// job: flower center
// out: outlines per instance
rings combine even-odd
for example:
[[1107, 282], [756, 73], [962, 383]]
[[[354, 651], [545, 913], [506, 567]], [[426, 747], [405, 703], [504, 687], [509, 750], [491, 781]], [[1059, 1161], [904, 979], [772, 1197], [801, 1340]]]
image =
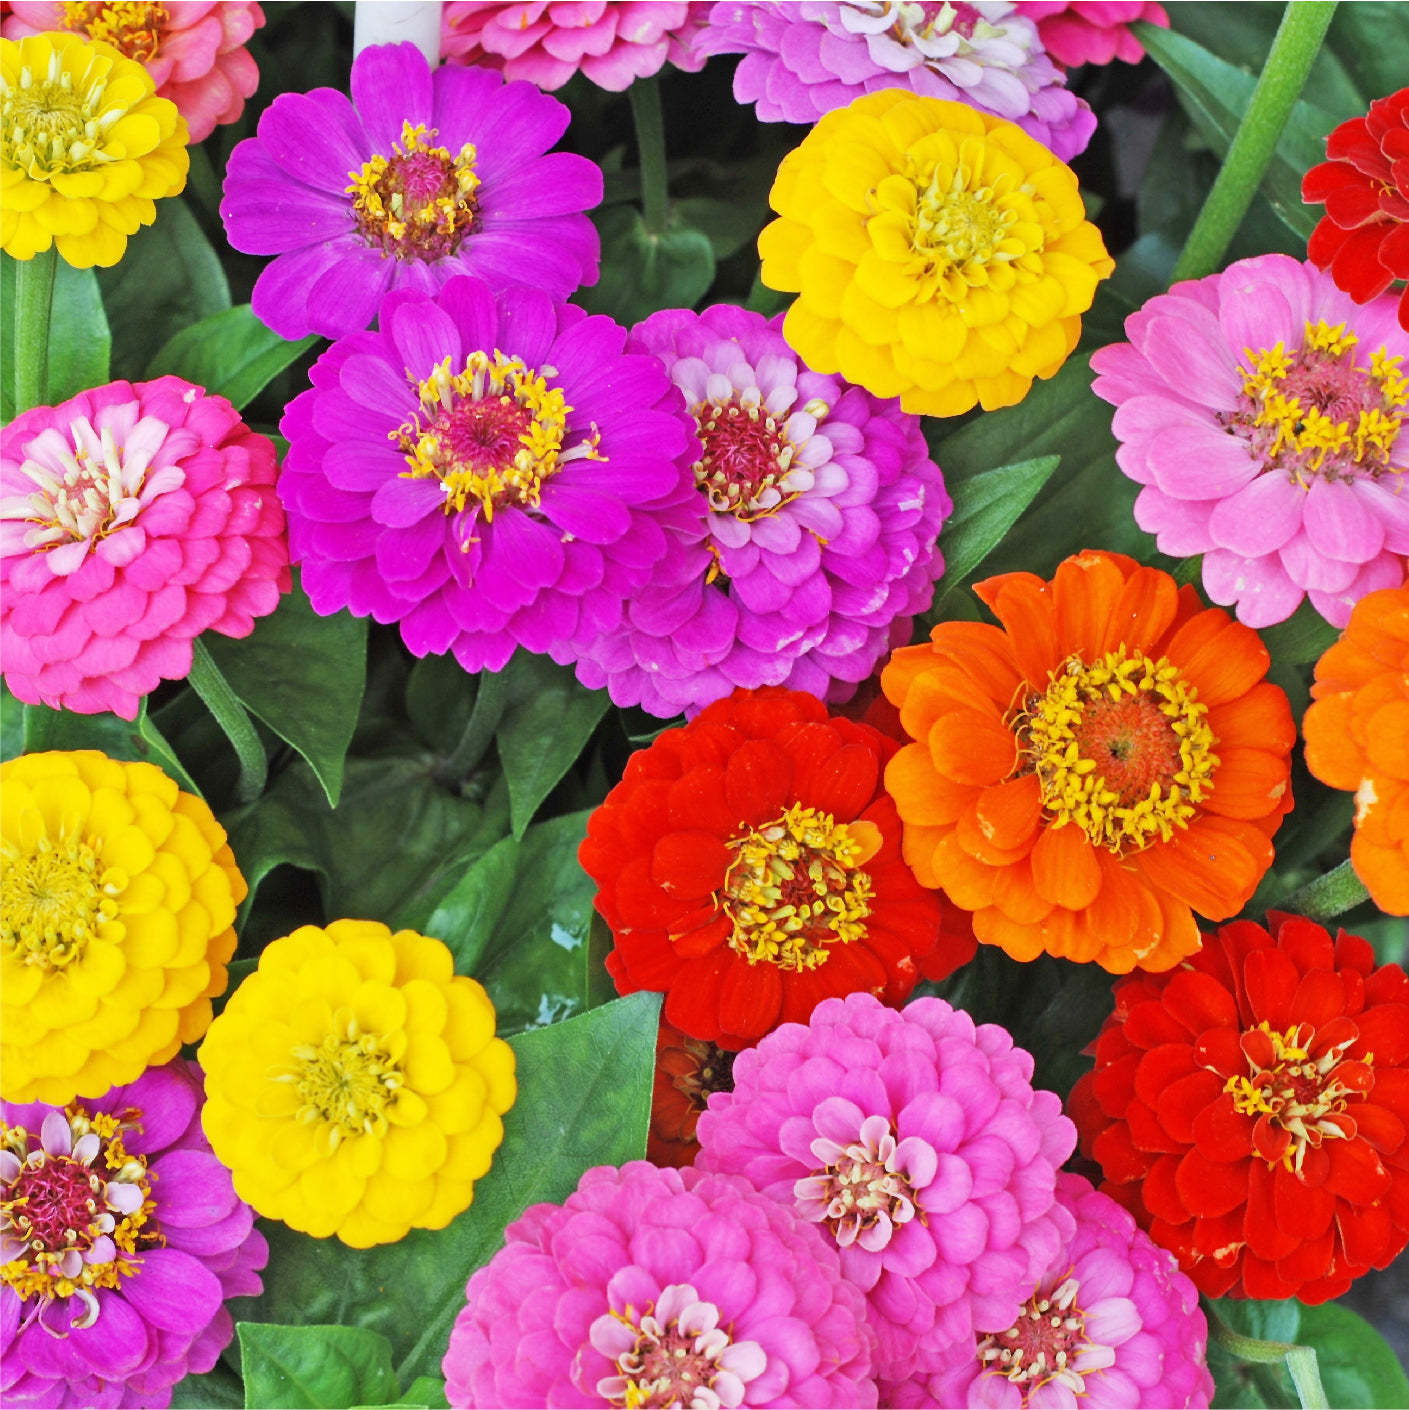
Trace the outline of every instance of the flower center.
[[964, 58], [974, 54], [975, 44], [1000, 38], [1008, 32], [1004, 26], [991, 24], [973, 4], [948, 0], [843, 0], [840, 17], [845, 28], [851, 33], [885, 33], [901, 44], [910, 46], [922, 54], [931, 67], [939, 67], [937, 61], [946, 58]]
[[67, 70], [63, 53], [53, 51], [46, 71], [40, 74], [26, 65], [20, 69], [17, 86], [0, 77], [0, 150], [5, 165], [38, 181], [47, 181], [57, 174], [83, 172], [121, 157], [101, 150], [107, 132], [126, 112], [126, 106], [111, 106], [103, 112], [106, 82], [115, 60], [95, 51], [74, 56], [74, 63], [85, 65], [82, 74]]
[[733, 926], [730, 946], [752, 964], [764, 959], [786, 971], [812, 969], [827, 961], [829, 945], [862, 939], [873, 893], [869, 875], [859, 868], [879, 850], [882, 840], [878, 827], [867, 821], [837, 824], [830, 815], [796, 803], [776, 820], [727, 844], [737, 854], [727, 870], [722, 905]]
[[44, 836], [27, 855], [6, 841], [0, 854], [0, 944], [11, 949], [15, 960], [51, 971], [64, 968], [81, 959], [91, 938], [119, 914], [118, 898], [129, 882], [126, 873], [117, 868], [102, 868], [93, 843], [81, 837], [62, 838], [56, 843]]
[[673, 1077], [673, 1084], [682, 1094], [696, 1113], [702, 1112], [707, 1108], [709, 1097], [717, 1092], [732, 1092], [734, 1087], [733, 1066], [736, 1054], [720, 1048], [711, 1042], [685, 1037], [682, 1044], [684, 1051], [693, 1061], [688, 1070]]
[[980, 1337], [976, 1351], [986, 1370], [996, 1373], [1022, 1388], [1024, 1405], [1030, 1392], [1054, 1380], [1076, 1395], [1085, 1394], [1083, 1374], [1074, 1368], [1080, 1354], [1089, 1344], [1085, 1335], [1084, 1315], [1075, 1303], [1079, 1282], [1070, 1276], [1048, 1294], [1040, 1289], [1032, 1296], [1014, 1324], [1004, 1332]]
[[1372, 355], [1368, 366], [1358, 360], [1356, 335], [1322, 321], [1307, 324], [1304, 345], [1291, 355], [1280, 341], [1272, 350], [1244, 351], [1251, 365], [1243, 370], [1243, 406], [1224, 421], [1249, 443], [1252, 453], [1270, 470], [1280, 470], [1306, 489], [1314, 475], [1330, 480], [1378, 479], [1390, 469], [1389, 461], [1409, 402], [1409, 382], [1399, 371], [1402, 356], [1389, 356], [1383, 346]]
[[812, 1153], [823, 1165], [811, 1175], [795, 1182], [794, 1193], [804, 1217], [828, 1224], [838, 1244], [845, 1247], [855, 1243], [872, 1253], [889, 1245], [895, 1227], [925, 1216], [917, 1208], [916, 1189], [907, 1166], [908, 1153], [899, 1142], [889, 1120], [874, 1114], [862, 1122], [858, 1140], [846, 1146], [822, 1136], [811, 1142]]
[[803, 491], [790, 484], [789, 470], [797, 450], [778, 421], [755, 397], [736, 397], [699, 403], [693, 412], [703, 453], [693, 466], [696, 482], [705, 493], [711, 509], [750, 522], [771, 515]]
[[388, 156], [377, 154], [358, 171], [349, 172], [353, 210], [360, 233], [367, 244], [395, 258], [434, 261], [453, 254], [477, 225], [479, 178], [475, 170], [476, 148], [467, 142], [454, 157], [446, 148], [429, 145], [438, 130], [403, 122], [401, 141]]
[[1117, 853], [1142, 850], [1158, 839], [1169, 841], [1175, 828], [1185, 828], [1213, 787], [1212, 776], [1220, 760], [1211, 750], [1216, 742], [1207, 723], [1207, 707], [1197, 702], [1197, 692], [1167, 660], [1128, 655], [1123, 647], [1088, 665], [1074, 655], [1041, 695], [1030, 695], [1017, 730], [1040, 784], [1043, 803], [1058, 827], [1072, 821], [1095, 843]]
[[400, 1028], [384, 1036], [363, 1032], [354, 1014], [343, 1008], [334, 1015], [333, 1028], [320, 1045], [303, 1044], [292, 1049], [293, 1064], [275, 1067], [270, 1074], [273, 1080], [295, 1083], [301, 1102], [295, 1120], [327, 1123], [321, 1138], [331, 1151], [344, 1139], [366, 1134], [385, 1137], [390, 1115], [404, 1089], [402, 1062], [406, 1047], [406, 1035]]
[[1339, 1017], [1318, 1030], [1308, 1022], [1279, 1034], [1266, 1021], [1242, 1034], [1239, 1042], [1249, 1065], [1249, 1075], [1229, 1077], [1223, 1090], [1233, 1093], [1235, 1111], [1258, 1117], [1252, 1137], [1255, 1151], [1271, 1165], [1281, 1163], [1290, 1171], [1301, 1173], [1307, 1147], [1317, 1149], [1326, 1139], [1355, 1138], [1358, 1124], [1346, 1107], [1373, 1089], [1375, 1081], [1369, 1061], [1345, 1061], [1343, 1053], [1359, 1039], [1359, 1029], [1351, 1020]]
[[136, 62], [145, 63], [157, 55], [163, 28], [169, 17], [164, 5], [139, 0], [64, 0], [62, 26], [69, 31], [83, 31], [92, 39], [108, 43]]

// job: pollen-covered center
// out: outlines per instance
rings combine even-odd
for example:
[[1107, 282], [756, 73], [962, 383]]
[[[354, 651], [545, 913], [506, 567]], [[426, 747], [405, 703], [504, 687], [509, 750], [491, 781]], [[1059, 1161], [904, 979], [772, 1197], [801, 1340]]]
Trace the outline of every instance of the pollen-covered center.
[[91, 840], [81, 836], [62, 837], [56, 842], [44, 835], [26, 852], [8, 841], [0, 844], [0, 942], [18, 961], [47, 971], [60, 970], [82, 959], [90, 940], [119, 913], [119, 898], [129, 882], [126, 873], [117, 868], [104, 867]]
[[784, 431], [786, 416], [778, 418], [761, 405], [755, 389], [754, 397], [733, 396], [699, 403], [693, 412], [703, 454], [692, 466], [696, 481], [705, 494], [711, 509], [749, 522], [769, 516], [811, 485], [811, 475], [793, 477], [791, 470], [797, 449]]
[[828, 960], [828, 946], [864, 938], [874, 892], [869, 875], [859, 868], [879, 850], [883, 838], [875, 824], [865, 821], [837, 824], [831, 815], [795, 803], [776, 820], [728, 843], [735, 856], [728, 869], [721, 897], [724, 911], [733, 924], [730, 946], [751, 963], [767, 961], [786, 971], [813, 969]]
[[394, 258], [433, 261], [453, 254], [476, 227], [478, 218], [476, 148], [468, 142], [453, 156], [447, 148], [431, 145], [438, 131], [404, 121], [401, 140], [388, 155], [375, 154], [359, 171], [349, 172], [353, 211], [359, 231], [366, 244]]
[[[919, 1217], [915, 1186], [933, 1175], [936, 1165], [933, 1149], [915, 1138], [900, 1143], [887, 1117], [872, 1114], [861, 1125], [857, 1140], [845, 1145], [822, 1136], [811, 1142], [812, 1155], [822, 1163], [812, 1175], [796, 1181], [793, 1191], [801, 1213], [815, 1222], [826, 1222], [840, 1247], [856, 1244], [871, 1252], [888, 1246], [897, 1228]], [[916, 1161], [926, 1173], [914, 1179]]]
[[66, 55], [54, 50], [43, 72], [24, 64], [15, 83], [0, 76], [0, 159], [7, 168], [20, 171], [37, 181], [47, 181], [55, 175], [90, 171], [120, 157], [101, 150], [109, 130], [128, 111], [122, 106], [103, 107], [107, 81], [116, 60], [96, 51]]
[[1080, 1286], [1075, 1278], [1068, 1277], [1050, 1292], [1036, 1291], [1009, 1329], [978, 1338], [977, 1355], [985, 1370], [1001, 1375], [1022, 1389], [1025, 1403], [1028, 1394], [1051, 1381], [1064, 1387], [1073, 1395], [1085, 1395], [1084, 1373], [1077, 1369], [1083, 1352], [1090, 1346], [1085, 1333], [1085, 1317], [1075, 1300]]
[[673, 1076], [673, 1085], [685, 1098], [695, 1112], [702, 1112], [707, 1108], [709, 1097], [717, 1092], [733, 1092], [733, 1065], [736, 1054], [711, 1042], [685, 1037], [681, 1045], [690, 1060], [686, 1070]]
[[89, 38], [110, 44], [130, 59], [145, 64], [158, 54], [163, 29], [170, 17], [164, 5], [140, 0], [63, 0], [63, 27], [70, 31], [83, 31]]
[[275, 1068], [270, 1075], [275, 1082], [293, 1083], [299, 1102], [294, 1118], [301, 1123], [321, 1122], [320, 1143], [329, 1153], [344, 1139], [364, 1135], [385, 1136], [390, 1122], [398, 1118], [397, 1105], [403, 1097], [419, 1105], [419, 1098], [406, 1091], [402, 1066], [407, 1044], [406, 1034], [401, 1028], [384, 1035], [364, 1031], [352, 1011], [343, 1009], [333, 1015], [332, 1029], [319, 1044], [300, 1044], [292, 1049], [293, 1063]]
[[1074, 822], [1096, 844], [1117, 853], [1141, 850], [1156, 840], [1168, 841], [1176, 828], [1186, 828], [1212, 790], [1218, 758], [1212, 751], [1215, 741], [1207, 721], [1207, 707], [1197, 701], [1197, 691], [1168, 660], [1128, 654], [1122, 648], [1088, 664], [1072, 656], [1042, 694], [1030, 696], [1018, 724], [1018, 738], [1026, 747], [1027, 762], [1040, 782], [1043, 804], [1057, 827]]

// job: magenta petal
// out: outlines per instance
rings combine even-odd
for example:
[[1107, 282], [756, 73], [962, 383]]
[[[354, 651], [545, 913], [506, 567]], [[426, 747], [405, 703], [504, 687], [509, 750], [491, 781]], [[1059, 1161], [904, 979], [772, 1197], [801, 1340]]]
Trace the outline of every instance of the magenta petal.
[[1150, 322], [1142, 349], [1149, 362], [1163, 377], [1168, 386], [1204, 405], [1219, 410], [1233, 409], [1243, 389], [1235, 360], [1225, 346], [1215, 344], [1194, 321], [1176, 317], [1157, 317]]
[[1368, 561], [1379, 553], [1384, 543], [1384, 526], [1354, 485], [1317, 476], [1306, 499], [1304, 521], [1307, 538], [1315, 549], [1335, 559], [1358, 564]]
[[1231, 494], [1257, 476], [1259, 466], [1243, 441], [1212, 426], [1185, 425], [1168, 427], [1149, 445], [1148, 460], [1159, 488], [1169, 495], [1182, 500], [1208, 500]]
[[1308, 493], [1287, 476], [1276, 471], [1263, 474], [1214, 506], [1208, 525], [1209, 534], [1218, 546], [1243, 556], [1256, 557], [1275, 551], [1288, 541], [1301, 525]]
[[417, 478], [399, 477], [383, 482], [371, 500], [371, 514], [376, 523], [393, 528], [406, 528], [418, 523], [429, 514], [443, 511], [447, 500], [446, 489], [440, 480], [428, 476]]
[[214, 1317], [224, 1298], [218, 1278], [196, 1257], [171, 1248], [153, 1250], [142, 1255], [138, 1273], [123, 1283], [122, 1294], [146, 1322], [164, 1330], [194, 1334]]

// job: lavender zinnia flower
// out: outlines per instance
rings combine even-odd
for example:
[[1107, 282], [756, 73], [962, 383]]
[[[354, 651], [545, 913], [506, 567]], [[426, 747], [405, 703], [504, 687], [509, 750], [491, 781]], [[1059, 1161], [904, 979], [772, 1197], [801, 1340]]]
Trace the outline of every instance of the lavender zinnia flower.
[[895, 1381], [939, 1366], [948, 1347], [971, 1339], [976, 1328], [1007, 1327], [1071, 1230], [1071, 1216], [1053, 1202], [1056, 1171], [1074, 1147], [1075, 1131], [1053, 1094], [1031, 1089], [1032, 1059], [997, 1025], [978, 1026], [940, 999], [922, 998], [896, 1013], [868, 993], [821, 1002], [806, 1025], [784, 1024], [735, 1059], [733, 1093], [716, 1093], [699, 1119], [699, 1169], [741, 1174], [762, 1190], [828, 1231], [840, 1250], [843, 1275], [867, 1293], [869, 1318], [878, 1335], [875, 1374]]
[[865, 93], [903, 86], [920, 95], [961, 102], [1015, 123], [1065, 162], [1085, 149], [1097, 123], [1087, 104], [1066, 89], [1064, 76], [1045, 53], [1035, 23], [1008, 0], [941, 0], [718, 0], [695, 44], [697, 54], [745, 54], [734, 76], [734, 94], [740, 103], [755, 102], [760, 120], [809, 123]]
[[350, 99], [331, 88], [278, 96], [260, 118], [257, 137], [239, 143], [228, 163], [221, 213], [231, 245], [246, 253], [278, 256], [259, 276], [252, 297], [253, 312], [284, 339], [315, 333], [334, 338], [368, 327], [387, 291], [406, 289], [432, 294], [457, 274], [474, 273], [497, 289], [523, 284], [542, 288], [560, 300], [598, 277], [599, 239], [585, 212], [602, 200], [601, 170], [581, 155], [547, 152], [568, 126], [569, 108], [525, 82], [505, 83], [501, 74], [482, 68], [442, 67], [433, 72], [414, 44], [368, 47], [353, 62]]
[[836, 377], [814, 373], [788, 348], [781, 321], [722, 304], [698, 315], [683, 309], [659, 312], [634, 328], [633, 336], [664, 362], [695, 416], [693, 512], [645, 592], [631, 603], [620, 629], [579, 644], [579, 677], [591, 687], [607, 685], [617, 704], [640, 704], [660, 716], [695, 712], [739, 686], [785, 685], [830, 700], [847, 700], [890, 648], [908, 641], [912, 616], [927, 607], [944, 562], [934, 540], [951, 506], [938, 468], [930, 459], [918, 418]]
[[665, 527], [685, 522], [693, 500], [691, 423], [657, 359], [625, 351], [627, 332], [609, 319], [555, 303], [539, 289], [513, 287], [495, 296], [484, 281], [461, 276], [435, 296], [393, 292], [382, 305], [378, 332], [359, 332], [332, 345], [311, 371], [313, 387], [290, 403], [280, 426], [291, 445], [278, 486], [289, 521], [291, 554], [314, 608], [324, 616], [342, 609], [398, 624], [414, 655], [452, 651], [467, 671], [502, 669], [517, 644], [535, 652], [612, 630], [667, 548]]
[[63, 1109], [39, 1103], [0, 1105], [0, 1258], [0, 1326], [4, 1348], [0, 1379], [6, 1406], [166, 1407], [177, 1380], [210, 1370], [234, 1333], [226, 1299], [260, 1294], [268, 1247], [253, 1225], [253, 1212], [235, 1193], [229, 1172], [216, 1160], [201, 1129], [202, 1081], [199, 1066], [178, 1059], [96, 1099], [80, 1098]]

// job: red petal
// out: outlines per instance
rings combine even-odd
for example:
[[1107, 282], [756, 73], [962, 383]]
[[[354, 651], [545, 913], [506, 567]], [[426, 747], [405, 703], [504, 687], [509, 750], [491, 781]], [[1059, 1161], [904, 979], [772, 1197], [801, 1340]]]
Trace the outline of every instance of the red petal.
[[1359, 1015], [1356, 1022], [1360, 1030], [1360, 1039], [1349, 1051], [1347, 1055], [1365, 1061], [1368, 1054], [1373, 1054], [1374, 1065], [1377, 1069], [1401, 1066], [1409, 1055], [1409, 1007], [1402, 1004], [1380, 1004]]
[[1382, 1204], [1356, 1210], [1342, 1204], [1337, 1207], [1336, 1219], [1347, 1262], [1359, 1268], [1385, 1267], [1404, 1245], [1404, 1238], [1395, 1229], [1388, 1210]]
[[1244, 965], [1244, 980], [1254, 1022], [1267, 1021], [1274, 1030], [1283, 1031], [1295, 1021], [1291, 1006], [1300, 977], [1292, 961], [1278, 951], [1265, 948], [1248, 955]]
[[1292, 1012], [1297, 1023], [1310, 1023], [1318, 1028], [1343, 1015], [1345, 1011], [1345, 987], [1338, 974], [1328, 969], [1314, 969], [1303, 975], [1292, 1002]]
[[1313, 969], [1332, 969], [1336, 967], [1335, 948], [1332, 938], [1324, 928], [1303, 918], [1289, 915], [1283, 917], [1273, 931], [1278, 948], [1288, 955], [1303, 973]]
[[1091, 1079], [1091, 1086], [1103, 1112], [1109, 1116], [1118, 1118], [1123, 1116], [1134, 1094], [1134, 1079], [1141, 1060], [1137, 1054], [1131, 1053], [1106, 1067], [1097, 1069]]
[[1093, 1144], [1093, 1155], [1108, 1180], [1118, 1183], [1142, 1179], [1150, 1165], [1149, 1157], [1135, 1148], [1127, 1125], [1122, 1122], [1113, 1124], [1097, 1136]]
[[683, 964], [666, 997], [664, 1009], [666, 1019], [684, 1034], [702, 1041], [722, 1043], [718, 1013], [720, 989], [724, 972], [739, 960], [729, 949], [719, 949], [706, 957]]
[[1308, 258], [1319, 268], [1324, 270], [1328, 269], [1338, 251], [1348, 238], [1350, 233], [1342, 229], [1327, 215], [1321, 219], [1314, 229], [1308, 243]]
[[1359, 1138], [1368, 1142], [1375, 1150], [1384, 1154], [1395, 1154], [1404, 1143], [1406, 1132], [1405, 1122], [1381, 1104], [1361, 1103], [1348, 1108], [1355, 1121]]
[[1142, 1101], [1152, 1108], [1162, 1107], [1166, 1088], [1172, 1083], [1196, 1071], [1192, 1048], [1187, 1042], [1161, 1045], [1147, 1053], [1141, 1062], [1135, 1080], [1135, 1090]]
[[719, 1001], [719, 1021], [721, 1029], [730, 1039], [751, 1042], [761, 1037], [777, 1023], [782, 1005], [782, 979], [777, 966], [767, 962], [751, 964], [735, 956], [734, 963], [725, 970]]
[[1382, 265], [1379, 258], [1379, 248], [1385, 229], [1384, 223], [1378, 222], [1354, 231], [1341, 247], [1333, 260], [1329, 271], [1336, 286], [1348, 294], [1356, 303], [1364, 303], [1375, 297], [1387, 287], [1391, 279], [1390, 271]]
[[1324, 1278], [1332, 1266], [1335, 1250], [1335, 1230], [1329, 1229], [1321, 1237], [1304, 1242], [1294, 1251], [1278, 1263], [1277, 1274], [1291, 1287], [1291, 1292], [1265, 1293], [1248, 1291], [1249, 1296], [1283, 1297], [1296, 1293], [1306, 1297], [1305, 1288], [1300, 1286], [1310, 1281]]
[[749, 740], [740, 746], [729, 759], [726, 771], [726, 796], [729, 808], [738, 817], [740, 832], [779, 817], [791, 800], [792, 768], [784, 752], [771, 741]]
[[1225, 1080], [1229, 1077], [1247, 1075], [1247, 1064], [1241, 1047], [1239, 1030], [1235, 1028], [1219, 1028], [1201, 1034], [1195, 1046], [1195, 1060], [1201, 1066], [1212, 1070]]
[[1188, 1219], [1188, 1215], [1178, 1194], [1176, 1179], [1180, 1158], [1172, 1153], [1158, 1158], [1145, 1178], [1141, 1193], [1146, 1207], [1153, 1216], [1176, 1225]]
[[1238, 1208], [1248, 1198], [1248, 1176], [1246, 1167], [1241, 1164], [1215, 1163], [1204, 1157], [1196, 1147], [1186, 1154], [1180, 1164], [1176, 1178], [1177, 1189], [1186, 1208], [1195, 1216], [1201, 1218], [1226, 1214]]
[[700, 830], [669, 833], [658, 840], [653, 851], [651, 873], [652, 879], [674, 898], [692, 900], [709, 896], [723, 885], [726, 873], [736, 855], [714, 835]]
[[1135, 1097], [1128, 1106], [1125, 1115], [1125, 1121], [1129, 1126], [1132, 1140], [1137, 1148], [1149, 1152], [1181, 1152], [1188, 1143], [1178, 1141], [1167, 1132], [1162, 1121], [1151, 1108]]
[[1215, 1074], [1199, 1070], [1169, 1085], [1162, 1095], [1159, 1110], [1162, 1124], [1171, 1137], [1182, 1143], [1194, 1143], [1194, 1122], [1217, 1101], [1222, 1093], [1222, 1084]]
[[1263, 1300], [1281, 1300], [1296, 1295], [1300, 1283], [1286, 1280], [1281, 1274], [1283, 1265], [1279, 1263], [1274, 1267], [1249, 1252], [1244, 1256], [1242, 1268], [1242, 1291], [1246, 1297]]
[[1164, 991], [1163, 1004], [1196, 1037], [1209, 1029], [1236, 1028], [1240, 1022], [1234, 996], [1212, 976], [1195, 971], [1181, 971], [1174, 974]]
[[660, 928], [669, 924], [680, 911], [680, 906], [652, 879], [650, 858], [643, 855], [633, 858], [616, 879], [614, 901], [622, 923], [626, 928], [643, 929]]
[[1263, 1162], [1280, 1162], [1291, 1144], [1291, 1135], [1284, 1127], [1271, 1121], [1268, 1115], [1262, 1114], [1257, 1117], [1253, 1130], [1253, 1145], [1256, 1156]]
[[[874, 798], [879, 780], [879, 760], [875, 750], [854, 743], [838, 749], [835, 742], [823, 757], [800, 758], [791, 739], [787, 744], [794, 761], [794, 790], [799, 801], [805, 805], [833, 815], [839, 821], [849, 821], [858, 817]], [[836, 732], [822, 726], [813, 725], [804, 727], [807, 732], [827, 733], [836, 739]]]
[[1197, 1115], [1192, 1123], [1191, 1138], [1202, 1154], [1215, 1163], [1226, 1163], [1247, 1158], [1251, 1151], [1253, 1120], [1247, 1115], [1236, 1111], [1232, 1093], [1221, 1093], [1216, 1100]]
[[1369, 1145], [1356, 1139], [1333, 1139], [1326, 1142], [1322, 1149], [1329, 1156], [1330, 1172], [1326, 1182], [1326, 1190], [1355, 1205], [1368, 1205], [1382, 1197], [1391, 1183], [1391, 1177], [1378, 1155]]
[[1364, 226], [1367, 221], [1378, 220], [1380, 216], [1378, 193], [1369, 183], [1343, 185], [1327, 193], [1325, 200], [1327, 214], [1342, 228], [1351, 230]]
[[1331, 161], [1313, 167], [1304, 174], [1302, 185], [1302, 202], [1313, 204], [1325, 202], [1329, 195], [1349, 189], [1374, 192], [1376, 188], [1364, 175], [1347, 163]]
[[1360, 171], [1381, 181], [1388, 180], [1388, 168], [1379, 143], [1370, 132], [1364, 116], [1350, 119], [1337, 126], [1328, 136], [1326, 142], [1327, 155], [1330, 160], [1351, 162]]
[[1125, 1024], [1125, 1035], [1134, 1046], [1149, 1049], [1165, 1043], [1188, 1043], [1188, 1031], [1158, 1001], [1147, 1001], [1133, 1005]]
[[1271, 1169], [1260, 1160], [1252, 1160], [1248, 1168], [1248, 1204], [1244, 1227], [1249, 1251], [1258, 1259], [1272, 1262], [1291, 1253], [1301, 1241], [1280, 1227], [1274, 1210], [1275, 1178]]
[[708, 831], [720, 837], [733, 837], [737, 832], [739, 819], [727, 803], [725, 789], [725, 770], [716, 764], [695, 769], [672, 785], [668, 797], [668, 816], [670, 829], [698, 829]]
[[1277, 1219], [1280, 1225], [1299, 1240], [1318, 1239], [1328, 1230], [1336, 1206], [1335, 1197], [1323, 1188], [1311, 1188], [1283, 1166], [1277, 1165], [1275, 1172], [1275, 1191], [1274, 1202]]
[[671, 934], [670, 940], [671, 946], [676, 956], [683, 960], [696, 958], [708, 954], [722, 944], [732, 933], [732, 923], [727, 916], [716, 914], [695, 928]]

